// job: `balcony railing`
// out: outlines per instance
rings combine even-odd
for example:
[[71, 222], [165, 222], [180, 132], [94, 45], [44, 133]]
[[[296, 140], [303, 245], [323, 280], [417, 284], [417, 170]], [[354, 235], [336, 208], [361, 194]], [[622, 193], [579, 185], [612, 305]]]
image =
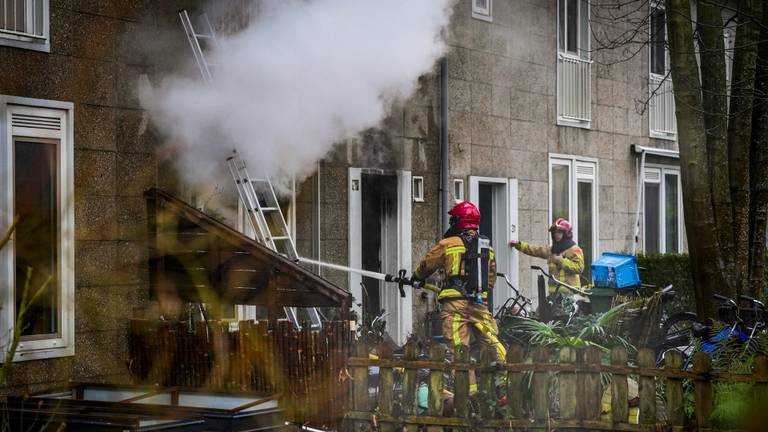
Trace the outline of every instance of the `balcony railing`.
[[676, 126], [675, 109], [673, 87], [671, 78], [667, 76], [651, 75], [649, 82], [649, 90], [650, 94], [649, 105], [649, 113], [650, 133], [652, 137], [667, 138], [674, 138], [676, 135]]
[[591, 119], [591, 61], [568, 55], [564, 53], [559, 53], [557, 73], [558, 83], [558, 119], [570, 122], [583, 123], [589, 123]]
[[45, 7], [47, 2], [44, 0], [0, 0], [0, 36], [24, 40], [43, 40], [47, 39], [45, 29], [45, 18], [46, 20]]

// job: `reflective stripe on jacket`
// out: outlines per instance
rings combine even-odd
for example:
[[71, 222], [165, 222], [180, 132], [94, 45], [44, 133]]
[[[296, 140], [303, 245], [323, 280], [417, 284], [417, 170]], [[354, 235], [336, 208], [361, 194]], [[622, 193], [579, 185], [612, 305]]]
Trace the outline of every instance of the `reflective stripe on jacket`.
[[[561, 253], [562, 260], [559, 264], [552, 260], [552, 256], [551, 247], [547, 245], [532, 245], [526, 242], [520, 241], [516, 248], [523, 253], [532, 256], [547, 259], [548, 269], [549, 273], [557, 279], [570, 285], [577, 288], [581, 287], [580, 275], [584, 269], [584, 259], [582, 249], [577, 245], [572, 246]], [[566, 295], [571, 295], [571, 292], [561, 288], [561, 292]], [[549, 283], [550, 287], [555, 287], [556, 284], [550, 280]]]
[[[462, 258], [466, 252], [466, 248], [462, 240], [459, 236], [453, 236], [443, 239], [429, 251], [421, 261], [414, 274], [415, 278], [424, 280], [440, 269], [444, 270], [446, 278], [443, 284], [443, 288], [438, 295], [438, 300], [453, 298], [464, 298], [463, 294], [457, 290], [447, 286], [447, 279], [453, 276], [466, 276], [466, 270], [462, 265]], [[490, 248], [488, 285], [488, 289], [492, 290], [495, 284], [496, 276], [496, 266], [494, 250]], [[487, 299], [487, 290], [482, 293], [482, 299]]]

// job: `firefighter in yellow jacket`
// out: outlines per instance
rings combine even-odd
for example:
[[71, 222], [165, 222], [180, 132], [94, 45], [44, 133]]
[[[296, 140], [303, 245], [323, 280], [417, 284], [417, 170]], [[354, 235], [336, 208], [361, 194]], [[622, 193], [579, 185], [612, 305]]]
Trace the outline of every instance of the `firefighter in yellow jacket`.
[[[421, 261], [414, 274], [415, 279], [424, 280], [440, 269], [444, 270], [445, 278], [438, 293], [438, 300], [441, 305], [441, 317], [443, 334], [450, 346], [470, 345], [470, 334], [475, 334], [480, 341], [494, 348], [499, 361], [505, 361], [506, 351], [498, 338], [498, 328], [494, 319], [487, 306], [487, 299], [494, 286], [496, 278], [496, 265], [493, 249], [488, 238], [480, 235], [478, 231], [480, 224], [480, 212], [472, 202], [464, 201], [450, 209], [450, 227], [440, 242], [431, 249]], [[470, 390], [473, 394], [477, 388], [474, 378], [474, 374], [470, 374]]]
[[[526, 242], [511, 241], [510, 246], [517, 248], [520, 252], [547, 260], [549, 273], [557, 279], [576, 288], [581, 288], [580, 276], [584, 269], [584, 258], [582, 249], [573, 241], [573, 229], [571, 224], [563, 218], [558, 218], [549, 229], [552, 239], [552, 246], [544, 245], [532, 245]], [[548, 288], [550, 296], [554, 293], [558, 286], [550, 279]], [[559, 293], [567, 297], [573, 295], [570, 290], [560, 288]]]

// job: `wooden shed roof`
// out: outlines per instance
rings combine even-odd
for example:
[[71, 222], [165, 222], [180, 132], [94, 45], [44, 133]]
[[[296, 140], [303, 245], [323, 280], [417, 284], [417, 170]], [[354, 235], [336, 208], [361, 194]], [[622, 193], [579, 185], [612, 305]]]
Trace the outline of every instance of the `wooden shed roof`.
[[349, 307], [352, 294], [217, 220], [194, 208], [168, 193], [154, 187], [144, 193], [147, 204], [149, 231], [150, 284], [152, 297], [175, 296], [185, 301], [220, 302], [231, 304], [253, 304], [273, 307], [292, 306], [298, 307], [329, 306]]

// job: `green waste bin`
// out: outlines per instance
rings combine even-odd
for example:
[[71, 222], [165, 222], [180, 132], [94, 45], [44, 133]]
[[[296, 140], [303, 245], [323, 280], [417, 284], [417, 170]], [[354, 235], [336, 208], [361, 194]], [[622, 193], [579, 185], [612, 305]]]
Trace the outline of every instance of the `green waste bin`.
[[611, 288], [604, 288], [596, 287], [591, 290], [590, 302], [591, 302], [592, 313], [603, 313], [608, 311], [611, 307], [613, 299], [617, 293], [615, 289]]

